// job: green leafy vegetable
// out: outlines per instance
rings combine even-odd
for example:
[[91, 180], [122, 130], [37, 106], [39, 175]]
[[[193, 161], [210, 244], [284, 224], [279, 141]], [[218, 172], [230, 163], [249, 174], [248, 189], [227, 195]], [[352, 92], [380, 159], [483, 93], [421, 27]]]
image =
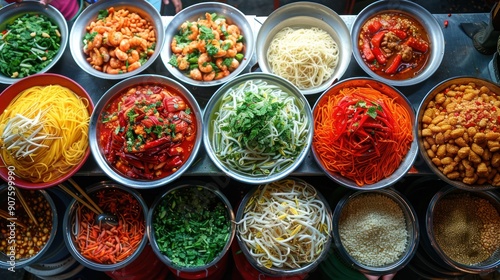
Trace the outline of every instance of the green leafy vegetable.
[[60, 48], [61, 40], [61, 35], [58, 26], [52, 23], [50, 19], [46, 16], [41, 14], [24, 14], [6, 25], [6, 29], [2, 31], [3, 36], [0, 37], [0, 72], [7, 77], [18, 78], [22, 78], [39, 72], [53, 61]]
[[102, 20], [108, 17], [109, 13], [108, 10], [101, 10], [98, 12], [98, 16], [97, 18], [98, 20]]
[[210, 262], [222, 251], [229, 239], [231, 225], [226, 213], [225, 207], [221, 200], [212, 192], [204, 188], [195, 186], [191, 186], [172, 191], [165, 196], [160, 202], [155, 210], [153, 217], [153, 226], [154, 232], [160, 251], [164, 254], [175, 264], [182, 267], [191, 267], [202, 266]]

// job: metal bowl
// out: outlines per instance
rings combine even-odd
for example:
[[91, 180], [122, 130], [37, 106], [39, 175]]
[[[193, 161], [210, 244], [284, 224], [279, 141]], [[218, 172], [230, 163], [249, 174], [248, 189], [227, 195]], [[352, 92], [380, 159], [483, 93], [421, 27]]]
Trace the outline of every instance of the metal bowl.
[[257, 37], [256, 53], [259, 66], [264, 73], [273, 73], [267, 60], [267, 51], [275, 35], [285, 27], [290, 27], [295, 29], [317, 27], [327, 32], [337, 44], [339, 49], [339, 60], [332, 76], [321, 85], [317, 87], [308, 89], [300, 90], [305, 95], [318, 93], [323, 91], [342, 77], [349, 65], [351, 59], [352, 45], [349, 31], [345, 23], [337, 13], [324, 5], [312, 2], [295, 2], [281, 7], [269, 15], [260, 28]]
[[[423, 99], [419, 105], [416, 118], [415, 135], [417, 135], [418, 146], [420, 151], [420, 155], [432, 171], [441, 179], [447, 183], [458, 188], [470, 191], [481, 191], [494, 189], [499, 187], [495, 187], [490, 184], [473, 184], [471, 185], [463, 183], [462, 181], [449, 179], [432, 161], [432, 159], [427, 152], [427, 149], [425, 148], [422, 133], [422, 127], [423, 129], [422, 121], [425, 111], [428, 105], [435, 97], [438, 93], [443, 92], [452, 85], [460, 85], [467, 84], [471, 82], [476, 84], [477, 87], [484, 86], [488, 87], [491, 91], [496, 93], [498, 99], [500, 95], [500, 86], [488, 80], [474, 77], [462, 76], [464, 77], [452, 77], [438, 84], [431, 89]], [[496, 171], [500, 171], [498, 167]]]
[[[471, 198], [478, 198], [487, 200], [496, 210], [498, 215], [500, 212], [500, 197], [497, 191], [470, 192], [452, 187], [450, 184], [441, 188], [432, 198], [428, 206], [425, 219], [426, 231], [428, 237], [430, 241], [430, 245], [441, 260], [452, 268], [462, 272], [474, 274], [484, 274], [500, 269], [500, 248], [497, 247], [490, 257], [479, 263], [473, 264], [465, 264], [452, 259], [443, 249], [439, 244], [436, 238], [436, 231], [434, 227], [434, 220], [437, 212], [436, 208], [442, 201], [454, 195], [464, 195]], [[466, 230], [457, 228], [454, 235], [458, 236], [459, 234], [465, 238], [472, 238], [473, 233], [465, 233], [460, 230]], [[449, 216], [454, 214], [451, 213], [456, 213], [456, 217], [460, 216], [461, 214], [455, 210], [449, 209], [441, 209]], [[456, 224], [447, 220], [445, 223], [446, 226], [450, 227]], [[478, 246], [481, 246], [482, 242], [481, 240], [474, 240], [473, 243]], [[462, 211], [471, 211], [464, 205]], [[456, 220], [464, 218], [469, 222], [469, 217], [461, 217], [456, 219]], [[493, 227], [489, 232], [496, 232]], [[498, 224], [495, 229], [498, 230]], [[477, 212], [477, 209], [472, 210]]]
[[[147, 1], [135, 1], [113, 0], [107, 1], [100, 1], [93, 4], [84, 9], [82, 13], [77, 17], [71, 29], [69, 46], [73, 58], [80, 68], [91, 75], [99, 78], [113, 80], [127, 78], [140, 73], [152, 65], [160, 54], [164, 41], [164, 30], [162, 18], [157, 9]], [[99, 11], [107, 9], [114, 6], [115, 10], [123, 9], [127, 9], [138, 14], [143, 18], [150, 22], [154, 27], [156, 35], [156, 44], [154, 53], [149, 58], [146, 62], [137, 69], [133, 71], [119, 74], [110, 74], [94, 69], [86, 59], [88, 58], [83, 51], [83, 40], [87, 32], [86, 28], [89, 24], [97, 19]]]
[[[366, 191], [352, 191], [344, 196], [335, 207], [333, 214], [333, 237], [335, 245], [335, 248], [342, 258], [346, 262], [349, 267], [353, 267], [362, 272], [369, 275], [382, 275], [394, 273], [401, 269], [408, 264], [416, 253], [420, 238], [419, 231], [419, 225], [415, 210], [404, 196], [392, 188], [387, 188], [389, 189]], [[395, 202], [400, 208], [404, 216], [406, 224], [406, 229], [408, 233], [408, 237], [405, 250], [397, 260], [384, 266], [370, 266], [360, 262], [350, 255], [342, 243], [339, 231], [339, 221], [343, 211], [347, 204], [354, 198], [365, 195], [381, 195], [389, 198]], [[377, 244], [373, 244], [374, 247], [379, 248]]]
[[[63, 15], [55, 8], [50, 5], [44, 5], [37, 1], [28, 0], [18, 3], [12, 3], [0, 9], [0, 30], [5, 30], [7, 24], [11, 22], [15, 19], [25, 14], [43, 14], [52, 20], [52, 22], [58, 26], [61, 36], [60, 48], [57, 54], [49, 64], [38, 73], [44, 73], [51, 69], [59, 60], [62, 56], [66, 48], [68, 40], [69, 34], [67, 23]], [[0, 74], [0, 83], [7, 84], [12, 84], [20, 80], [19, 78], [12, 78]]]
[[[328, 171], [323, 164], [318, 153], [315, 148], [315, 143], [313, 138], [312, 145], [312, 152], [315, 160], [319, 166], [328, 177], [334, 181], [348, 188], [356, 190], [373, 190], [385, 188], [391, 186], [404, 176], [405, 176], [414, 163], [418, 152], [418, 148], [416, 138], [414, 137], [409, 150], [397, 169], [389, 176], [375, 183], [358, 186], [355, 181], [342, 176], [341, 174]], [[393, 87], [384, 83], [371, 78], [349, 78], [334, 85], [325, 91], [317, 100], [313, 108], [313, 116], [315, 119], [319, 109], [329, 97], [338, 93], [341, 89], [351, 87], [364, 87], [368, 86], [381, 92], [393, 98], [408, 111], [412, 120], [412, 127], [415, 127], [414, 115], [415, 117], [414, 111], [408, 99], [400, 91]]]
[[[200, 181], [185, 181], [170, 188], [159, 195], [153, 203], [148, 213], [147, 220], [147, 229], [151, 246], [155, 254], [174, 274], [183, 279], [195, 279], [199, 277], [208, 277], [220, 273], [219, 271], [225, 269], [227, 255], [232, 242], [235, 236], [235, 230], [236, 228], [234, 211], [229, 201], [223, 193], [216, 186]], [[203, 265], [195, 265], [188, 267], [180, 266], [178, 261], [172, 259], [160, 249], [159, 240], [164, 239], [155, 227], [155, 220], [158, 215], [162, 215], [160, 205], [167, 197], [176, 196], [176, 192], [182, 191], [187, 189], [191, 194], [199, 196], [203, 194], [211, 194], [216, 201], [211, 201], [211, 207], [215, 207], [213, 203], [218, 202], [222, 203], [225, 209], [225, 218], [230, 224], [226, 242], [221, 251], [215, 254], [214, 258]], [[169, 219], [168, 214], [163, 219]], [[204, 209], [211, 211], [214, 209]], [[185, 206], [189, 206], [188, 202]], [[178, 222], [183, 223], [183, 221]]]
[[[266, 185], [255, 186], [244, 196], [237, 210], [236, 217], [236, 237], [238, 245], [246, 259], [257, 272], [261, 275], [270, 276], [271, 279], [280, 277], [282, 279], [305, 279], [310, 272], [315, 270], [317, 267], [327, 256], [331, 247], [333, 238], [328, 231], [327, 236], [321, 252], [314, 252], [318, 254], [314, 260], [311, 256], [308, 260], [297, 267], [278, 267], [274, 266], [268, 267], [263, 266], [262, 263], [257, 260], [258, 256], [251, 252], [249, 247], [253, 246], [246, 242], [240, 233], [242, 220], [246, 217], [247, 209], [254, 203], [258, 203], [255, 195], [262, 193], [264, 188], [268, 191], [270, 191], [268, 186], [275, 185], [274, 187], [280, 187], [284, 184], [292, 186], [295, 191], [307, 188], [316, 189], [311, 185], [302, 179], [290, 178], [275, 181]], [[331, 222], [332, 218], [332, 211], [327, 200], [320, 192], [316, 190], [315, 202], [309, 204], [319, 208], [324, 207], [325, 216], [327, 221], [321, 221], [326, 228], [333, 227]], [[291, 194], [288, 194], [282, 187], [280, 191], [269, 193], [272, 197], [273, 205], [281, 203], [285, 197], [290, 198]], [[303, 214], [309, 217], [311, 222], [303, 227], [313, 228], [314, 222], [320, 219], [318, 208], [316, 211]], [[283, 229], [277, 221], [275, 226], [271, 225], [269, 226], [278, 230]], [[286, 212], [275, 209], [276, 213], [270, 214], [278, 216]], [[302, 232], [300, 237], [309, 240], [307, 234]], [[264, 248], [270, 248], [274, 244], [263, 244]], [[300, 206], [296, 210], [304, 210], [304, 205]], [[282, 234], [288, 238], [293, 239], [286, 233]], [[289, 244], [290, 240], [284, 240], [284, 244]], [[267, 213], [261, 212], [262, 216], [267, 216]], [[268, 279], [266, 276], [261, 278]], [[287, 217], [285, 220], [290, 221]], [[273, 240], [265, 240], [269, 242]]]
[[[89, 131], [90, 150], [99, 167], [110, 177], [114, 180], [126, 186], [142, 189], [159, 187], [172, 182], [184, 173], [194, 161], [202, 140], [202, 112], [196, 100], [188, 90], [179, 83], [170, 78], [158, 75], [140, 75], [131, 77], [119, 82], [109, 89], [99, 100], [91, 117]], [[153, 180], [139, 179], [134, 179], [122, 173], [111, 166], [103, 154], [103, 147], [99, 145], [100, 133], [100, 127], [102, 114], [109, 103], [126, 89], [132, 86], [148, 84], [163, 85], [174, 90], [184, 97], [196, 118], [196, 126], [197, 130], [195, 144], [189, 156], [178, 170], [169, 176]]]
[[[241, 75], [223, 85], [212, 95], [205, 108], [203, 120], [204, 129], [203, 134], [203, 140], [206, 151], [214, 164], [229, 177], [245, 183], [254, 184], [262, 184], [267, 183], [281, 179], [287, 176], [301, 164], [308, 153], [312, 138], [312, 114], [307, 100], [296, 87], [286, 80], [273, 74], [255, 72]], [[294, 98], [300, 109], [301, 113], [305, 115], [308, 129], [306, 143], [299, 155], [295, 158], [294, 162], [289, 165], [284, 169], [271, 175], [257, 175], [247, 172], [236, 170], [220, 160], [214, 149], [214, 144], [212, 140], [212, 136], [214, 132], [214, 128], [212, 124], [217, 114], [221, 109], [221, 99], [232, 89], [242, 85], [249, 81], [262, 81], [272, 85], [277, 86]]]
[[[0, 95], [0, 113], [3, 113], [13, 99], [17, 97], [20, 92], [35, 86], [41, 86], [58, 85], [63, 86], [71, 90], [80, 97], [88, 101], [88, 112], [90, 116], [95, 108], [91, 98], [84, 88], [71, 79], [59, 74], [46, 73], [42, 73], [29, 76], [20, 80], [6, 88]], [[38, 183], [34, 183], [30, 180], [18, 177], [14, 177], [16, 186], [23, 188], [34, 189], [41, 189], [55, 186], [65, 181], [76, 173], [85, 163], [90, 154], [90, 148], [87, 148], [81, 162], [77, 165], [69, 172], [63, 176], [51, 181]], [[12, 173], [2, 160], [2, 166], [0, 166], [0, 177], [6, 181], [12, 181], [11, 173]]]
[[[86, 191], [89, 196], [93, 198], [92, 194], [101, 190], [122, 192], [130, 195], [132, 200], [138, 202], [140, 209], [137, 209], [138, 215], [142, 215], [144, 226], [144, 232], [135, 250], [129, 256], [122, 260], [115, 263], [107, 264], [103, 264], [90, 259], [82, 255], [80, 247], [75, 240], [75, 230], [80, 222], [76, 219], [75, 215], [80, 212], [80, 207], [85, 207], [75, 199], [71, 201], [64, 214], [63, 226], [62, 228], [64, 232], [64, 241], [72, 257], [73, 257], [82, 265], [93, 270], [100, 271], [115, 271], [128, 265], [138, 258], [148, 242], [148, 236], [146, 230], [146, 220], [148, 209], [146, 202], [138, 192], [125, 186], [109, 181], [102, 181], [90, 186]], [[131, 227], [127, 232], [132, 233]], [[97, 221], [94, 226], [99, 226]], [[108, 196], [107, 199], [114, 199]], [[141, 216], [133, 217], [137, 219]], [[97, 203], [97, 200], [93, 200]]]
[[[416, 3], [404, 0], [398, 1], [377, 1], [365, 7], [357, 16], [351, 28], [351, 37], [353, 48], [353, 55], [358, 64], [367, 74], [376, 79], [394, 86], [408, 86], [420, 83], [430, 77], [439, 67], [443, 58], [445, 49], [445, 43], [441, 25], [437, 21], [433, 15], [424, 8]], [[380, 13], [398, 11], [409, 14], [415, 19], [419, 21], [428, 33], [430, 44], [430, 52], [428, 60], [421, 73], [411, 79], [401, 80], [394, 80], [381, 77], [371, 70], [364, 61], [358, 48], [358, 40], [361, 28], [364, 23], [373, 16]]]
[[[252, 26], [244, 14], [234, 7], [224, 3], [216, 2], [203, 2], [185, 8], [174, 16], [166, 28], [164, 40], [167, 44], [161, 52], [161, 58], [166, 68], [174, 77], [182, 82], [195, 86], [203, 87], [216, 86], [227, 82], [233, 79], [248, 67], [253, 55], [255, 46], [254, 37]], [[219, 80], [205, 81], [199, 81], [192, 79], [175, 67], [168, 63], [173, 54], [172, 50], [170, 46], [173, 39], [178, 32], [180, 25], [187, 21], [195, 21], [200, 18], [204, 17], [207, 12], [225, 16], [228, 22], [232, 22], [239, 27], [244, 38], [244, 57], [239, 66], [229, 75]]]
[[[47, 201], [51, 209], [51, 223], [52, 225], [48, 232], [49, 238], [37, 254], [36, 254], [30, 258], [27, 258], [16, 260], [14, 254], [19, 253], [16, 251], [21, 249], [14, 247], [14, 250], [9, 249], [12, 243], [7, 243], [6, 248], [7, 254], [0, 252], [0, 268], [13, 271], [37, 263], [46, 259], [46, 256], [52, 254], [58, 245], [53, 241], [56, 239], [56, 235], [61, 228], [60, 224], [58, 224], [60, 220], [57, 212], [57, 208], [54, 200], [46, 190], [34, 190], [37, 192]], [[18, 200], [18, 195], [14, 185], [10, 183], [0, 185], [0, 202], [4, 205], [6, 205], [5, 210], [9, 207], [13, 206], [15, 210], [7, 212], [12, 216], [12, 220], [8, 221], [9, 225], [16, 222], [16, 214], [19, 215], [18, 211], [21, 209], [21, 204]], [[35, 234], [37, 226], [31, 225], [26, 230], [17, 224], [13, 227], [9, 226], [5, 227], [6, 232], [5, 235], [2, 234], [6, 241], [11, 240], [18, 241], [17, 246], [22, 247], [27, 239], [29, 230], [31, 230], [31, 234]], [[33, 215], [38, 216], [34, 212]]]

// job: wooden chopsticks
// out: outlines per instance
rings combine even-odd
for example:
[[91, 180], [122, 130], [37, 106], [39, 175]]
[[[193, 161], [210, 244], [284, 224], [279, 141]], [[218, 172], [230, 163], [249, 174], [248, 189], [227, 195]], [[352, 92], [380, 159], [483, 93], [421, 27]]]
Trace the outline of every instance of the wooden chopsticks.
[[24, 228], [28, 228], [28, 226], [9, 215], [5, 210], [0, 209], [0, 217], [5, 219], [9, 221], [11, 221]]
[[16, 194], [23, 207], [30, 218], [35, 224], [36, 225], [38, 226], [38, 223], [35, 217], [31, 211], [28, 207], [28, 206], [22, 194], [21, 195], [21, 191], [17, 191]]
[[87, 194], [74, 180], [70, 178], [68, 180], [78, 191], [87, 201], [84, 200], [79, 196], [71, 190], [62, 184], [59, 184], [59, 187], [71, 196], [95, 213], [99, 215], [104, 213], [100, 207], [90, 198]]

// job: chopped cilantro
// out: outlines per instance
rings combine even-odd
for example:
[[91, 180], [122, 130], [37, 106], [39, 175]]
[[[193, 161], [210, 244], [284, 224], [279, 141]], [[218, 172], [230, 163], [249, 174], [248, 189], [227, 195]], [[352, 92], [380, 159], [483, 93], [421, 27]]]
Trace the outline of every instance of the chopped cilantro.
[[199, 39], [204, 40], [210, 40], [215, 38], [214, 34], [213, 33], [212, 29], [206, 26], [200, 25], [199, 28], [200, 36], [199, 34]]
[[97, 18], [98, 20], [102, 20], [106, 18], [106, 16], [107, 18], [109, 14], [108, 10], [101, 10], [98, 12], [98, 16]]

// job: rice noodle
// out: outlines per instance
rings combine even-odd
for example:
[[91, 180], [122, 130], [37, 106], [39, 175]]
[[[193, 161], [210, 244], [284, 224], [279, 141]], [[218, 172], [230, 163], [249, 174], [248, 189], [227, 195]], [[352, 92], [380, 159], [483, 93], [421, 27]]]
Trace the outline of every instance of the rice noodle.
[[285, 27], [275, 35], [270, 44], [267, 53], [267, 59], [272, 72], [290, 81], [300, 89], [308, 89], [321, 86], [327, 80], [332, 76], [339, 60], [339, 49], [337, 44], [329, 34], [325, 31], [316, 27], [308, 28], [293, 29], [289, 27]]

